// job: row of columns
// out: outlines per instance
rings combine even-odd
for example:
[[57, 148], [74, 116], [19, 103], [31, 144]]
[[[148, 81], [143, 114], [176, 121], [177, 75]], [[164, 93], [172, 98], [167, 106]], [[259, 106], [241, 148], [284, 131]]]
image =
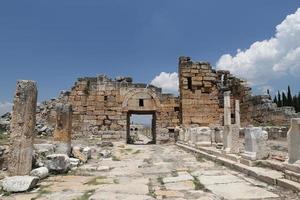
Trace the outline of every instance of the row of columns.
[[[35, 81], [21, 80], [17, 82], [16, 91], [14, 96], [13, 105], [11, 124], [11, 135], [10, 133], [11, 148], [10, 155], [8, 163], [8, 170], [11, 175], [28, 175], [32, 169], [33, 146], [34, 138], [34, 131], [36, 123], [36, 115], [37, 97], [38, 93], [37, 89], [37, 85]], [[72, 109], [71, 105], [67, 104], [58, 104], [56, 107], [56, 111], [57, 115], [56, 120], [56, 125], [54, 133], [54, 141], [57, 146], [57, 153], [61, 153], [69, 155], [71, 150], [71, 141], [72, 119]]]

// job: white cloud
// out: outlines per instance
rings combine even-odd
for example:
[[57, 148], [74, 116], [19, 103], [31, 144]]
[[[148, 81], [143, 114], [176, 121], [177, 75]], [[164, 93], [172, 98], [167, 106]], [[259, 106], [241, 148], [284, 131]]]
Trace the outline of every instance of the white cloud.
[[160, 87], [162, 88], [163, 92], [168, 93], [178, 94], [179, 82], [178, 78], [178, 74], [175, 72], [171, 73], [161, 72], [159, 75], [154, 78], [151, 82], [151, 84], [155, 86]]
[[274, 91], [273, 87], [269, 85], [261, 85], [263, 86], [259, 86], [258, 89], [260, 93], [267, 95], [267, 91], [268, 89], [271, 95]]
[[266, 40], [254, 42], [248, 49], [243, 50], [237, 49], [236, 55], [225, 54], [221, 56], [217, 63], [217, 69], [223, 69], [230, 70], [231, 72], [247, 79], [251, 85], [264, 85], [270, 80], [280, 77], [284, 75], [300, 76], [300, 7], [294, 14], [288, 15], [280, 24], [276, 26], [276, 34], [271, 38]]
[[13, 104], [9, 102], [0, 102], [0, 116], [6, 113], [11, 111], [12, 110], [12, 106]]

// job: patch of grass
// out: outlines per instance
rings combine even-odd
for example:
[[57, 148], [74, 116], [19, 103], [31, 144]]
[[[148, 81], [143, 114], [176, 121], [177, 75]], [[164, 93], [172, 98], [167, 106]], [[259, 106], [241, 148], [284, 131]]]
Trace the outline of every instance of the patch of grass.
[[205, 162], [205, 161], [203, 157], [199, 155], [196, 155], [196, 160], [199, 162]]
[[91, 190], [87, 191], [80, 197], [74, 200], [88, 200], [95, 192], [95, 190]]
[[119, 184], [119, 180], [117, 179], [115, 179], [113, 180], [114, 184]]
[[152, 165], [152, 161], [149, 157], [149, 159], [145, 159], [142, 161], [150, 165], [151, 163]]
[[205, 187], [196, 176], [193, 176], [194, 179], [193, 182], [195, 186], [195, 190], [204, 190], [205, 188]]
[[100, 185], [107, 184], [107, 182], [103, 181], [107, 179], [107, 177], [102, 176], [98, 176], [93, 178], [92, 179], [85, 183], [83, 184], [86, 185]]
[[147, 184], [148, 186], [148, 192], [149, 190], [148, 195], [154, 198], [155, 199], [157, 199], [157, 194], [156, 196], [155, 191], [152, 183], [152, 179], [150, 177], [149, 179], [149, 183]]
[[126, 148], [125, 151], [130, 152], [134, 150], [130, 148]]
[[121, 161], [121, 159], [114, 155], [112, 157], [113, 162], [114, 161]]
[[176, 170], [172, 170], [171, 175], [174, 177], [178, 177], [178, 172]]
[[48, 190], [47, 189], [48, 187], [52, 185], [51, 183], [50, 185], [46, 185], [40, 186], [39, 190], [38, 191], [38, 195], [35, 197], [30, 199], [32, 200], [36, 200], [40, 198], [44, 195], [52, 193]]
[[164, 185], [163, 178], [164, 177], [159, 176], [157, 179], [158, 183], [162, 185]]
[[11, 194], [11, 192], [3, 191], [2, 195], [3, 193], [3, 196], [10, 196]]
[[5, 134], [0, 133], [0, 145], [10, 144], [9, 143], [9, 136]]
[[136, 151], [132, 153], [134, 154], [138, 154], [142, 151], [140, 150], [136, 150]]

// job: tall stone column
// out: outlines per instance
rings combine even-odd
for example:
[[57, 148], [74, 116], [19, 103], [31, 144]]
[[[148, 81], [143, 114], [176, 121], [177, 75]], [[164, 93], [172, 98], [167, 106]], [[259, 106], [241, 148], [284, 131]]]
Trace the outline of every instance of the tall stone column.
[[238, 139], [239, 137], [239, 126], [235, 124], [232, 125], [231, 122], [231, 115], [230, 96], [230, 91], [226, 91], [225, 93], [224, 91], [224, 123], [223, 142], [223, 147], [224, 153], [238, 153], [239, 151]]
[[291, 125], [289, 130], [287, 134], [288, 146], [288, 162], [289, 164], [293, 164], [297, 162], [298, 161], [299, 165], [300, 155], [300, 118], [295, 118], [291, 119]]
[[235, 124], [239, 126], [240, 127], [241, 126], [240, 123], [240, 101], [239, 100], [235, 100]]
[[21, 80], [17, 81], [16, 92], [15, 92], [11, 123], [11, 132], [10, 136], [11, 144], [11, 151], [9, 160], [8, 164], [8, 168], [10, 175], [29, 175], [32, 168], [33, 141], [34, 137], [34, 130], [36, 122], [36, 115], [37, 93], [37, 89], [36, 82], [27, 80]]
[[56, 124], [54, 132], [54, 141], [56, 145], [56, 153], [65, 154], [70, 155], [71, 151], [71, 142], [72, 122], [72, 107], [70, 104], [66, 104], [58, 103], [56, 106]]
[[230, 98], [230, 91], [226, 91], [225, 93], [224, 91], [224, 126], [229, 125], [231, 125], [231, 113]]

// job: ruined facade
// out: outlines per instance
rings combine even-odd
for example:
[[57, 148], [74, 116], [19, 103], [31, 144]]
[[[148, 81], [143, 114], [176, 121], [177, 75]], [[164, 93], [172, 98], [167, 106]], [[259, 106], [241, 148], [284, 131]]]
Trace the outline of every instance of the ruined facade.
[[[179, 125], [179, 104], [178, 97], [168, 94], [162, 94], [161, 89], [151, 85], [143, 84], [138, 84], [132, 83], [132, 78], [120, 77], [113, 80], [103, 75], [96, 77], [79, 78], [70, 92], [65, 92], [60, 101], [66, 101], [73, 105], [73, 131], [78, 135], [92, 134], [100, 136], [104, 139], [111, 139], [116, 140], [123, 139], [127, 139], [130, 129], [130, 116], [133, 114], [147, 114], [153, 116], [152, 125], [153, 133], [160, 133], [155, 135], [155, 140], [158, 142], [168, 141], [173, 132], [175, 127]], [[160, 131], [164, 129], [168, 131]], [[162, 133], [168, 133], [163, 135]]]
[[[223, 96], [225, 91], [231, 91], [231, 105], [234, 105], [236, 99], [241, 101], [239, 102], [244, 102], [247, 96], [250, 95], [250, 89], [243, 80], [235, 77], [228, 71], [221, 70], [219, 71], [214, 70], [208, 62], [194, 62], [188, 57], [179, 57], [179, 81], [180, 95], [181, 123], [186, 126], [193, 124], [197, 124], [200, 126], [219, 126], [224, 125], [223, 106], [224, 105]], [[233, 106], [231, 112], [233, 122], [235, 118], [234, 113], [236, 113]]]
[[[214, 127], [224, 126], [224, 92], [230, 91], [230, 104], [234, 105], [239, 101], [240, 108], [237, 106], [231, 106], [229, 116], [230, 114], [232, 124], [238, 123], [244, 126], [251, 124], [256, 124], [265, 123], [281, 125], [288, 124], [290, 118], [298, 116], [285, 114], [286, 112], [279, 109], [269, 100], [268, 101], [262, 96], [251, 96], [251, 89], [244, 80], [237, 78], [228, 71], [224, 70], [214, 70], [208, 62], [194, 62], [188, 57], [180, 57], [178, 69], [179, 73], [179, 98], [170, 94], [163, 94], [161, 89], [151, 85], [134, 83], [131, 77], [119, 77], [112, 79], [104, 75], [100, 75], [96, 77], [89, 77], [79, 78], [70, 91], [62, 92], [59, 97], [39, 106], [38, 112], [39, 118], [53, 124], [55, 123], [55, 104], [60, 103], [70, 103], [73, 108], [73, 136], [83, 136], [92, 134], [103, 139], [116, 140], [128, 140], [130, 128], [130, 116], [133, 114], [145, 114], [152, 115], [152, 131], [154, 142], [158, 143], [175, 140], [176, 136], [175, 132], [176, 126], [188, 126], [192, 125]], [[235, 121], [237, 113], [240, 117], [240, 121]]]

